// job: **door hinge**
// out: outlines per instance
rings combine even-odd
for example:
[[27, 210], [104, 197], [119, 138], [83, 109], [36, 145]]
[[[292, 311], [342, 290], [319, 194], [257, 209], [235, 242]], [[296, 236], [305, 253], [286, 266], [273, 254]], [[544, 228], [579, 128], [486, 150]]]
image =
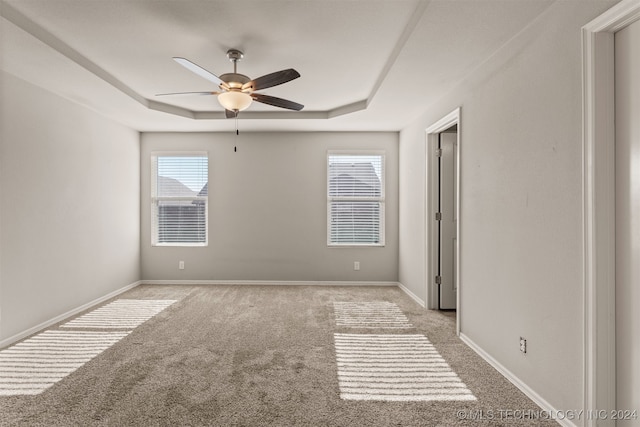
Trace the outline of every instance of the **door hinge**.
[[437, 221], [441, 221], [442, 219], [442, 213], [440, 212], [436, 212], [435, 216], [435, 220]]
[[435, 150], [435, 155], [438, 157], [442, 157], [442, 149], [439, 148]]
[[442, 280], [441, 276], [437, 275], [439, 276], [435, 276], [435, 283], [438, 285], [440, 285]]

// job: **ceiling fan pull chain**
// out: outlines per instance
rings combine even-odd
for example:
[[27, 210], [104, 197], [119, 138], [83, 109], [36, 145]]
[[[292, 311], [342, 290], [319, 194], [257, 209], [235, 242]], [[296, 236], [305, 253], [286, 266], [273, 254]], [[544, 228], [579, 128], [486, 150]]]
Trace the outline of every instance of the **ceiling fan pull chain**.
[[[238, 112], [236, 112], [235, 117], [236, 135], [239, 136], [238, 121]], [[237, 145], [238, 144], [234, 145], [234, 152], [237, 152]]]

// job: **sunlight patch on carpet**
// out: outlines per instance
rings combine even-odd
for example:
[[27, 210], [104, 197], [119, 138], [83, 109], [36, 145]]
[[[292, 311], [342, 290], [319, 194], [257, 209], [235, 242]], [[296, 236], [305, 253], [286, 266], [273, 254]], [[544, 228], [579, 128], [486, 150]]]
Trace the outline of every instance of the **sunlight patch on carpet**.
[[346, 334], [334, 333], [340, 397], [344, 400], [399, 401], [472, 401], [477, 399], [450, 367], [425, 336], [417, 334]]
[[128, 329], [135, 328], [148, 320], [176, 302], [176, 300], [147, 300], [125, 299], [119, 299], [61, 325], [62, 328], [80, 328], [103, 329]]
[[39, 394], [95, 357], [129, 334], [131, 331], [94, 332], [84, 331], [68, 331], [50, 330], [43, 332], [4, 350], [0, 351], [0, 396], [23, 395], [34, 395]]
[[334, 309], [336, 325], [340, 327], [365, 328], [384, 328], [395, 329], [414, 328], [405, 315], [395, 303], [383, 301], [375, 301], [371, 302], [334, 302]]
[[[0, 396], [23, 395], [37, 395], [73, 372], [129, 334], [132, 330], [173, 304], [177, 300], [148, 300], [118, 299], [61, 325], [59, 330], [51, 330], [45, 331], [0, 352]], [[85, 329], [125, 329], [121, 331], [89, 331]]]

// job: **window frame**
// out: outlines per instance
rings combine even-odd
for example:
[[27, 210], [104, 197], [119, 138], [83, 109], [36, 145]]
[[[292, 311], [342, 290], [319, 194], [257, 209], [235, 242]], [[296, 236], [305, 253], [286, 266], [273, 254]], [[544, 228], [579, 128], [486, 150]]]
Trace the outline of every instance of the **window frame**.
[[[327, 211], [327, 246], [331, 248], [350, 248], [385, 247], [386, 199], [386, 152], [383, 150], [328, 150], [326, 157], [326, 179]], [[330, 162], [331, 156], [381, 156], [381, 178], [380, 176], [381, 189], [379, 197], [368, 197], [362, 196], [358, 197], [334, 196], [330, 196]], [[343, 243], [337, 242], [332, 242], [331, 236], [332, 226], [332, 215], [331, 217], [332, 205], [335, 202], [376, 202], [380, 204], [380, 209], [378, 242], [374, 243], [369, 243], [347, 242]]]
[[[158, 157], [207, 157], [207, 184], [209, 180], [209, 155], [208, 151], [198, 150], [192, 151], [152, 151], [150, 155], [151, 169], [151, 186], [150, 198], [151, 216], [151, 247], [207, 247], [209, 241], [208, 237], [209, 225], [209, 214], [208, 191], [206, 196], [178, 197], [163, 196], [161, 197], [157, 196]], [[160, 201], [203, 201], [205, 205], [205, 237], [204, 242], [158, 242], [158, 234], [159, 230], [158, 225], [158, 207]]]

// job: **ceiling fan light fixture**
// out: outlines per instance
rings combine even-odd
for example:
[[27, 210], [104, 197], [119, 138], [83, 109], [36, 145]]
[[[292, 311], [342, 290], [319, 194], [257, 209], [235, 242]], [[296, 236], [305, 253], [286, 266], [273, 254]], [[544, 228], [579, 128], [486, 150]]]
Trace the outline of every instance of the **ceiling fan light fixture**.
[[188, 92], [161, 94], [157, 95], [177, 95], [192, 94], [217, 95], [220, 105], [226, 109], [225, 114], [227, 118], [237, 117], [239, 112], [248, 108], [254, 100], [260, 103], [291, 110], [299, 111], [304, 108], [303, 104], [255, 92], [282, 84], [301, 77], [299, 73], [293, 68], [282, 70], [262, 76], [252, 80], [248, 76], [237, 73], [237, 62], [242, 59], [243, 53], [236, 49], [231, 49], [227, 52], [227, 56], [233, 64], [233, 72], [223, 74], [219, 77], [187, 59], [182, 57], [172, 58], [179, 64], [194, 73], [216, 85], [221, 91], [205, 92]]
[[234, 111], [243, 111], [251, 105], [253, 99], [249, 94], [239, 91], [232, 90], [230, 91], [224, 92], [218, 95], [218, 100], [221, 105], [227, 110]]

